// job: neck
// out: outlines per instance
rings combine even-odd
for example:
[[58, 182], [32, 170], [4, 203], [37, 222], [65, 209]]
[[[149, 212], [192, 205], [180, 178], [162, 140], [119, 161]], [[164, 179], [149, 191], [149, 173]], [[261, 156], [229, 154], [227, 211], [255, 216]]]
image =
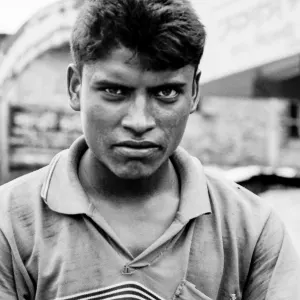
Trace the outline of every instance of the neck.
[[177, 176], [174, 168], [170, 160], [168, 160], [152, 175], [146, 178], [136, 179], [132, 180], [119, 178], [104, 165], [92, 154], [90, 150], [87, 150], [80, 163], [79, 170], [79, 177], [88, 194], [94, 198], [115, 202], [118, 206], [125, 202], [126, 205], [135, 204], [140, 204], [144, 205], [149, 199], [153, 199], [157, 195], [174, 193], [177, 197], [179, 192], [178, 189], [179, 185], [177, 181]]

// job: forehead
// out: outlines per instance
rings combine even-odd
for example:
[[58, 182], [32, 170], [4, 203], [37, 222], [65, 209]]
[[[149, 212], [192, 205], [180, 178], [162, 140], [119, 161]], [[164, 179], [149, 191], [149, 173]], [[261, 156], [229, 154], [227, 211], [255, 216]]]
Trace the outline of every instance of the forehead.
[[119, 48], [112, 51], [107, 57], [84, 65], [83, 70], [83, 78], [92, 83], [103, 80], [110, 80], [115, 82], [133, 86], [138, 85], [156, 85], [174, 81], [179, 81], [187, 84], [192, 82], [194, 77], [195, 67], [191, 65], [189, 65], [177, 70], [164, 70], [160, 71], [148, 70], [144, 68], [138, 55], [136, 55], [131, 51], [125, 48]]

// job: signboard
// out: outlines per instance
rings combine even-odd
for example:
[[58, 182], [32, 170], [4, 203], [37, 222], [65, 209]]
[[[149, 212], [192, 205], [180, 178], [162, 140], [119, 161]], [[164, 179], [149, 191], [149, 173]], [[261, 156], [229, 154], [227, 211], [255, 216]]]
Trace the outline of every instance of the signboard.
[[207, 44], [201, 68], [203, 72], [203, 83], [252, 68], [285, 58], [292, 56], [296, 54], [300, 54], [300, 0], [241, 0], [237, 1], [231, 0], [224, 1], [220, 0], [216, 0], [210, 3], [209, 10], [202, 10], [202, 1], [194, 1], [195, 6], [200, 16], [207, 28], [208, 35]]

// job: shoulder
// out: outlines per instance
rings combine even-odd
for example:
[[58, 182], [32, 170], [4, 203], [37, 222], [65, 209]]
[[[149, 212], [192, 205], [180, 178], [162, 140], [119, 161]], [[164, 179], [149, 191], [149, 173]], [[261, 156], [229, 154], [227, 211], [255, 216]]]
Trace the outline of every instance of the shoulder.
[[48, 166], [47, 166], [40, 169], [22, 176], [0, 186], [0, 200], [1, 198], [0, 204], [5, 200], [3, 199], [12, 198], [16, 198], [28, 196], [28, 195], [33, 193], [38, 190], [40, 191], [40, 189], [43, 184], [46, 174], [47, 174]]
[[227, 212], [232, 214], [239, 213], [243, 215], [245, 214], [248, 215], [248, 219], [251, 216], [266, 220], [269, 216], [272, 210], [272, 208], [260, 197], [256, 195], [247, 189], [236, 183], [215, 172], [205, 169], [205, 174], [207, 182], [207, 187], [209, 192], [210, 198], [213, 203], [215, 208], [227, 211]]
[[23, 214], [31, 214], [34, 209], [36, 205], [41, 199], [40, 195], [43, 183], [48, 170], [48, 166], [45, 167], [13, 180], [1, 186], [0, 187], [0, 227], [5, 223], [3, 220], [17, 216], [20, 218]]
[[230, 240], [235, 241], [242, 245], [248, 245], [254, 248], [262, 233], [269, 229], [266, 225], [269, 221], [271, 216], [274, 223], [276, 223], [279, 227], [284, 228], [283, 222], [274, 213], [273, 208], [269, 205], [260, 197], [236, 183], [226, 179], [222, 175], [216, 174], [208, 170], [205, 170], [208, 191], [212, 209], [212, 216], [213, 220], [221, 229], [223, 237], [228, 237]]
[[0, 240], [0, 247], [4, 247], [6, 243], [14, 254], [14, 255], [21, 256], [23, 260], [27, 258], [31, 255], [37, 235], [39, 231], [39, 226], [43, 217], [43, 210], [46, 208], [41, 197], [41, 191], [45, 177], [47, 173], [48, 167], [45, 167], [41, 169], [18, 178], [0, 187], [0, 230], [4, 236]]
[[[267, 253], [271, 248], [275, 251], [274, 258], [280, 251], [280, 246], [286, 237], [286, 228], [283, 222], [270, 205], [264, 202], [262, 198], [234, 182], [228, 180], [221, 175], [205, 170], [208, 191], [211, 204], [211, 224], [215, 232], [219, 231], [225, 253], [232, 260], [235, 254], [242, 261], [248, 261], [252, 257], [264, 252]], [[294, 248], [290, 244], [289, 248]]]

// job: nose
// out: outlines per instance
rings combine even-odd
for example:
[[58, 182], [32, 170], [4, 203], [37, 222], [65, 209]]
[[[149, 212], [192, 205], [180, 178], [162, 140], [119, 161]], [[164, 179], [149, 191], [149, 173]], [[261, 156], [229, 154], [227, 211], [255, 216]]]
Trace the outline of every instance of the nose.
[[144, 133], [152, 130], [155, 126], [155, 121], [151, 113], [149, 103], [149, 99], [144, 95], [138, 95], [130, 101], [130, 105], [126, 114], [122, 121], [122, 126], [126, 129], [131, 131], [136, 134], [140, 135]]

